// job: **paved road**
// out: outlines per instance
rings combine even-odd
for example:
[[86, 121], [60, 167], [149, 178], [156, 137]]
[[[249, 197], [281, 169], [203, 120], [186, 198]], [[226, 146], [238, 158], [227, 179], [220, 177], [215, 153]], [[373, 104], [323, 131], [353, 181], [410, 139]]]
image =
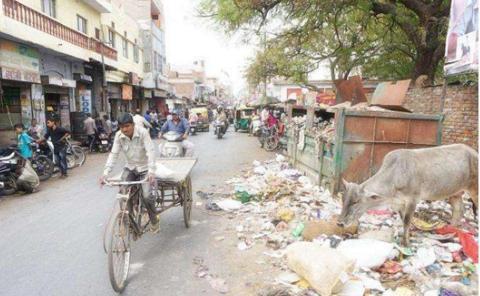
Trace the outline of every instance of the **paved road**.
[[[115, 295], [110, 286], [107, 269], [107, 258], [103, 251], [102, 242], [103, 229], [114, 202], [114, 188], [100, 189], [96, 182], [105, 162], [106, 155], [89, 155], [85, 166], [73, 170], [67, 180], [52, 179], [42, 184], [40, 192], [30, 195], [9, 197], [0, 199], [0, 295]], [[161, 233], [154, 235], [149, 233], [133, 245], [131, 270], [129, 284], [123, 295], [217, 295], [205, 280], [195, 277], [196, 266], [192, 262], [196, 256], [204, 259], [211, 271], [227, 279], [232, 291], [241, 290], [242, 283], [235, 279], [243, 271], [235, 269], [237, 264], [230, 256], [230, 249], [215, 242], [214, 236], [222, 227], [223, 219], [208, 214], [201, 205], [193, 209], [192, 217], [194, 226], [189, 229], [184, 228], [181, 208], [173, 208], [161, 216]], [[212, 190], [212, 185], [222, 186], [224, 180], [239, 173], [241, 168], [249, 165], [255, 159], [266, 159], [273, 156], [259, 148], [255, 138], [229, 131], [224, 139], [218, 140], [210, 133], [202, 133], [191, 138], [195, 145], [199, 161], [192, 174], [193, 190]]]

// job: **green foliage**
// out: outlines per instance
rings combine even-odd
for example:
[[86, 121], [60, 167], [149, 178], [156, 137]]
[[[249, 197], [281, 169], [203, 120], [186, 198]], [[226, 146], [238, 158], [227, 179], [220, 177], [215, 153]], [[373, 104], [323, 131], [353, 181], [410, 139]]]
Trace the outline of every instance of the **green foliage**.
[[444, 0], [377, 1], [373, 0], [203, 0], [199, 8], [200, 14], [212, 18], [224, 33], [249, 32], [250, 36], [263, 41], [262, 32], [273, 28], [273, 34], [268, 34], [268, 41], [264, 41], [256, 56], [252, 61], [246, 72], [247, 80], [254, 85], [277, 76], [285, 77], [297, 82], [305, 82], [308, 73], [324, 60], [330, 61], [332, 79], [347, 78], [353, 70], [360, 69], [366, 77], [384, 79], [401, 79], [426, 74], [432, 80], [438, 72], [443, 54], [445, 38], [446, 23], [450, 1]]

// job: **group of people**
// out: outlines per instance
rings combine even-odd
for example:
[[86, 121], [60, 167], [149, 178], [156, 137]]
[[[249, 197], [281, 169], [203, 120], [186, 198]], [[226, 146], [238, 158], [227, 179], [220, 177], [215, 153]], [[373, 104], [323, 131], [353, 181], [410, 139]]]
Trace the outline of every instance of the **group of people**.
[[49, 138], [54, 146], [54, 152], [61, 174], [60, 178], [65, 178], [68, 176], [67, 171], [67, 164], [66, 153], [67, 145], [66, 140], [69, 136], [70, 132], [64, 128], [58, 125], [57, 121], [53, 117], [46, 120], [47, 130], [43, 135], [43, 130], [41, 126], [38, 125], [36, 120], [32, 118], [31, 125], [27, 130], [21, 122], [14, 125], [14, 129], [17, 136], [17, 147], [20, 155], [25, 159], [30, 160], [33, 155], [31, 144], [34, 141], [41, 143], [45, 142]]
[[286, 117], [285, 113], [280, 113], [280, 111], [275, 111], [274, 109], [270, 108], [264, 107], [260, 113], [260, 119], [262, 123], [270, 129], [272, 128], [276, 128], [277, 132], [281, 135], [284, 133], [285, 129], [285, 117]]

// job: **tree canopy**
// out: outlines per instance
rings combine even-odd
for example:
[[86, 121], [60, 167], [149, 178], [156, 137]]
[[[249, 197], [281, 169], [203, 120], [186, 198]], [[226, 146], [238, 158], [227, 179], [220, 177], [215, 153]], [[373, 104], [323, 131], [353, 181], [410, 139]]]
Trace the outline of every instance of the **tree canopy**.
[[417, 78], [421, 75], [427, 75], [429, 82], [433, 82], [444, 55], [450, 1], [445, 0], [292, 0], [202, 0], [199, 7], [200, 14], [214, 20], [225, 33], [241, 32], [254, 33], [261, 38], [265, 31], [268, 37], [247, 70], [247, 79], [252, 83], [276, 76], [288, 77], [299, 82], [305, 82], [309, 71], [313, 71], [320, 62], [326, 61], [330, 63], [332, 79], [347, 78], [354, 68], [360, 67], [364, 76], [375, 77], [383, 79]]

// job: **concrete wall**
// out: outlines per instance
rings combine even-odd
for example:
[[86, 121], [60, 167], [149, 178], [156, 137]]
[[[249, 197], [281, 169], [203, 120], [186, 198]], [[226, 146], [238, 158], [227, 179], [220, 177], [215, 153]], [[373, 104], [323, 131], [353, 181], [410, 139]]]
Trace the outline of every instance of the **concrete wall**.
[[[442, 139], [443, 144], [462, 143], [466, 144], [478, 150], [478, 92], [476, 86], [468, 87], [457, 85], [452, 86], [447, 86], [443, 113], [445, 114]], [[405, 106], [414, 112], [429, 114], [436, 114], [441, 113], [441, 109], [442, 86], [419, 88], [413, 88], [408, 91]]]

